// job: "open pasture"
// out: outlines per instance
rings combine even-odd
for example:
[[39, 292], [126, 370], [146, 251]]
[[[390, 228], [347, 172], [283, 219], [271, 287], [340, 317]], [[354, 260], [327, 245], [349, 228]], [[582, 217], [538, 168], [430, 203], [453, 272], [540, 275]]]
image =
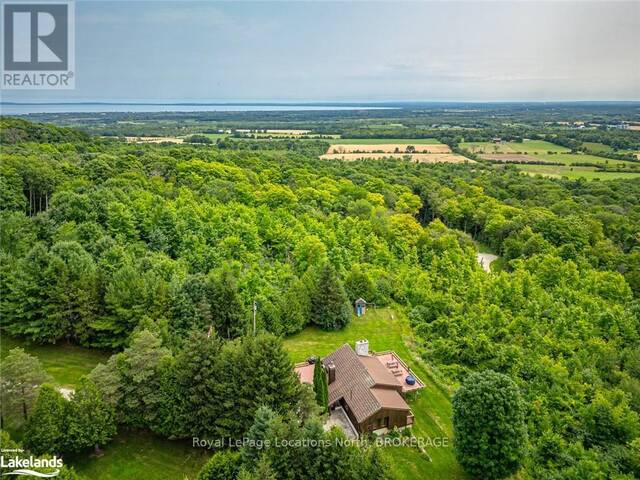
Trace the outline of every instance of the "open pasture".
[[552, 164], [560, 164], [568, 166], [576, 164], [586, 164], [622, 167], [640, 170], [640, 163], [621, 160], [612, 159], [595, 155], [582, 153], [494, 153], [492, 154], [481, 154], [480, 158], [488, 160], [509, 163], [539, 163], [544, 162]]
[[602, 143], [594, 142], [583, 142], [582, 145], [583, 147], [592, 152], [598, 153], [601, 152], [609, 153], [614, 152], [614, 149], [610, 146]]
[[611, 159], [594, 155], [577, 153], [573, 154], [569, 153], [567, 154], [540, 154], [535, 157], [543, 161], [554, 163], [561, 163], [564, 165], [570, 165], [578, 163], [587, 163], [599, 165], [618, 166], [622, 166], [632, 168], [638, 168], [640, 172], [640, 164], [628, 161]]
[[556, 153], [562, 153], [571, 151], [568, 148], [556, 145], [552, 143], [540, 140], [525, 140], [522, 142], [506, 142], [502, 143], [486, 142], [464, 142], [460, 143], [460, 147], [477, 154], [496, 154], [500, 153], [509, 154], [538, 154], [551, 152]]
[[523, 154], [508, 154], [484, 154], [480, 156], [482, 159], [501, 162], [508, 163], [533, 163], [538, 162], [541, 160], [535, 156]]
[[519, 165], [518, 169], [530, 175], [540, 175], [553, 178], [558, 178], [565, 177], [572, 179], [584, 178], [588, 180], [598, 179], [601, 180], [626, 179], [640, 178], [640, 170], [638, 173], [630, 172], [612, 172], [600, 171], [593, 167], [578, 167], [550, 165]]

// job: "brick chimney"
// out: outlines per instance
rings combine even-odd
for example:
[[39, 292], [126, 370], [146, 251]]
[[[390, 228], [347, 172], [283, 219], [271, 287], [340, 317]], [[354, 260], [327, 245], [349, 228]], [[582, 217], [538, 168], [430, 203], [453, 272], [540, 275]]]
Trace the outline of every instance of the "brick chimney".
[[326, 368], [328, 376], [328, 384], [332, 384], [335, 380], [335, 376], [336, 368], [334, 363], [333, 362], [326, 366]]
[[355, 350], [357, 355], [362, 356], [368, 356], [369, 354], [369, 344], [368, 340], [364, 339], [363, 340], [359, 340], [355, 342]]

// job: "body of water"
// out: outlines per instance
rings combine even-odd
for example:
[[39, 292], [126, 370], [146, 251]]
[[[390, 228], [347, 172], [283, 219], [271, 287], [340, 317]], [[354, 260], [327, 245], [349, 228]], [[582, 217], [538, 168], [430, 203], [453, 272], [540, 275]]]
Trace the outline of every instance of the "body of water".
[[246, 111], [330, 111], [353, 110], [369, 110], [388, 109], [394, 107], [388, 107], [345, 105], [279, 104], [155, 104], [133, 103], [96, 103], [44, 104], [24, 104], [0, 103], [0, 115], [21, 115], [45, 113], [101, 113], [124, 112], [138, 113], [157, 112], [194, 112], [235, 111], [239, 112]]

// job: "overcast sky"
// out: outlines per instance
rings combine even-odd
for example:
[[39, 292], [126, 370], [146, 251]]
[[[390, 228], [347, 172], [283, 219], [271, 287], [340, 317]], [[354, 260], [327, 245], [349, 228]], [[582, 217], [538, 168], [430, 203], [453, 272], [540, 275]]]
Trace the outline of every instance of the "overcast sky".
[[199, 100], [216, 101], [361, 101], [404, 100], [447, 101], [572, 100], [640, 100], [640, 1], [624, 2], [599, 1], [493, 2], [256, 2], [187, 2], [181, 1], [145, 2], [78, 1], [76, 5], [76, 89], [72, 91], [3, 91], [5, 101], [124, 100], [167, 101]]

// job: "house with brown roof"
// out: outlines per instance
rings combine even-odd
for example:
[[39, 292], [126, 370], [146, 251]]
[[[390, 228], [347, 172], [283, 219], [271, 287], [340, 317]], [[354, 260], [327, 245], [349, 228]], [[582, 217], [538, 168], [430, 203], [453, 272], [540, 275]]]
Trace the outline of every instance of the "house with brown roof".
[[[347, 343], [321, 360], [328, 377], [329, 408], [332, 416], [345, 413], [352, 428], [359, 434], [374, 432], [383, 433], [395, 427], [402, 428], [412, 425], [414, 417], [405, 398], [408, 392], [424, 388], [424, 384], [394, 352], [369, 353], [368, 340], [356, 341], [356, 351]], [[314, 365], [308, 362], [296, 365], [295, 369], [303, 383], [312, 383]]]

